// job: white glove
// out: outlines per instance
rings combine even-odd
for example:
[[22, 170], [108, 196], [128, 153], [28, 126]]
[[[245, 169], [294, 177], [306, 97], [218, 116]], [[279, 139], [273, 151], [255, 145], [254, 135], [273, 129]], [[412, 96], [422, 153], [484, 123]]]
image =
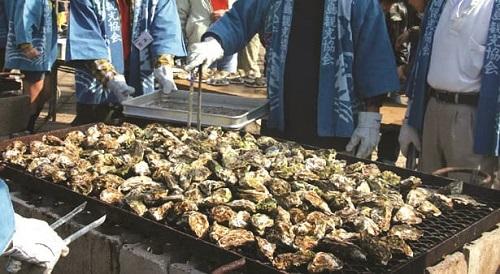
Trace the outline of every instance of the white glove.
[[380, 139], [380, 126], [382, 117], [380, 113], [374, 112], [360, 112], [358, 115], [358, 124], [345, 150], [354, 154], [354, 150], [357, 146], [356, 157], [361, 158], [368, 158], [376, 147]]
[[25, 262], [37, 265], [45, 269], [43, 274], [50, 274], [60, 257], [65, 256], [69, 253], [69, 249], [61, 238], [57, 234], [46, 222], [40, 220], [25, 218], [19, 215], [15, 214], [15, 232], [12, 241], [12, 248], [4, 254], [10, 256], [14, 259]]
[[191, 71], [199, 66], [205, 64], [203, 65], [209, 66], [216, 61], [224, 56], [224, 51], [222, 47], [216, 39], [209, 37], [203, 42], [197, 43], [192, 46], [191, 51], [187, 59], [187, 64], [184, 70]]
[[400, 149], [402, 153], [405, 157], [407, 157], [408, 151], [410, 144], [413, 144], [416, 150], [420, 152], [421, 150], [421, 143], [419, 135], [415, 129], [411, 126], [408, 124], [407, 119], [405, 119], [401, 128], [398, 140], [400, 145]]
[[177, 88], [173, 78], [173, 72], [171, 68], [167, 66], [163, 65], [158, 68], [155, 69], [154, 72], [155, 79], [159, 82], [161, 89], [161, 90], [164, 94], [168, 94], [172, 92], [172, 90], [176, 90]]
[[135, 89], [127, 84], [124, 76], [120, 74], [118, 74], [113, 76], [113, 78], [109, 79], [106, 85], [110, 92], [112, 92], [116, 97], [120, 103], [124, 101], [129, 98], [129, 96], [135, 93]]

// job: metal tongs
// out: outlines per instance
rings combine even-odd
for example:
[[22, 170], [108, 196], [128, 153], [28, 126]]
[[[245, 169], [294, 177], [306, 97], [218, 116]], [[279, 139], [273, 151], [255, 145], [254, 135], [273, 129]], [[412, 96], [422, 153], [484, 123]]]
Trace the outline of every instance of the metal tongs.
[[[104, 223], [106, 219], [107, 215], [105, 215], [100, 218], [87, 225], [66, 238], [64, 241], [65, 245], [68, 245], [77, 239], [78, 239], [92, 230], [98, 227]], [[85, 202], [80, 205], [67, 214], [50, 225], [53, 230], [55, 230], [70, 220], [85, 209], [87, 202]], [[7, 268], [7, 272], [12, 273], [16, 273], [20, 271], [22, 267], [22, 262], [19, 261], [12, 258], [10, 258]]]
[[[198, 131], [201, 131], [201, 122], [202, 100], [202, 66], [204, 65], [200, 65], [198, 69], [198, 75], [199, 73], [198, 82], [198, 99], [197, 120], [197, 127]], [[196, 76], [195, 71], [193, 71], [190, 75], [190, 87], [189, 91], [188, 108], [188, 112], [187, 127], [190, 128], [192, 123], [193, 103], [194, 83]]]

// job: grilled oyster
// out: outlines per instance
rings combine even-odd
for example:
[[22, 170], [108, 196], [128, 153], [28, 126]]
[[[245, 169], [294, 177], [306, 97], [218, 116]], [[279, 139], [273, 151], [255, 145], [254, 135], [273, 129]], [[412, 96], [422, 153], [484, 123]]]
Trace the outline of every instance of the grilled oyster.
[[302, 196], [303, 200], [307, 201], [308, 202], [315, 208], [319, 209], [325, 213], [330, 214], [332, 214], [332, 212], [328, 205], [316, 192], [312, 191], [305, 191]]
[[269, 189], [270, 193], [276, 197], [280, 197], [288, 195], [291, 191], [291, 187], [289, 183], [284, 180], [278, 178], [274, 178], [272, 179], [266, 183], [267, 188]]
[[181, 222], [187, 224], [190, 231], [194, 233], [198, 238], [202, 238], [208, 233], [210, 226], [207, 217], [203, 214], [195, 211], [191, 211], [184, 214]]
[[277, 221], [272, 229], [270, 229], [270, 233], [266, 233], [266, 238], [274, 242], [280, 242], [284, 245], [290, 247], [294, 244], [293, 243], [295, 236], [292, 225], [290, 223]]
[[151, 172], [148, 164], [144, 161], [140, 161], [140, 162], [134, 165], [133, 168], [135, 174], [141, 176], [147, 176], [151, 175]]
[[111, 188], [116, 189], [123, 184], [125, 180], [122, 178], [118, 176], [111, 174], [104, 174], [106, 175], [99, 176], [95, 178], [93, 182], [94, 188], [95, 191], [99, 192], [105, 189]]
[[244, 246], [254, 242], [255, 240], [253, 233], [247, 230], [243, 229], [232, 229], [234, 230], [229, 230], [226, 234], [219, 239], [217, 243], [220, 247], [227, 249], [232, 249]]
[[352, 260], [358, 262], [366, 262], [367, 258], [365, 253], [360, 247], [355, 244], [350, 242], [337, 239], [323, 238], [319, 244], [321, 250], [325, 250], [334, 254], [335, 255], [347, 260]]
[[208, 166], [209, 168], [215, 175], [217, 177], [221, 180], [231, 185], [235, 185], [238, 181], [238, 179], [233, 171], [229, 169], [225, 168], [217, 162], [213, 160], [212, 160], [208, 162]]
[[150, 208], [148, 210], [149, 214], [153, 217], [153, 219], [157, 221], [161, 221], [165, 219], [169, 213], [172, 208], [173, 208], [174, 204], [173, 202], [169, 201], [158, 207]]
[[291, 208], [290, 210], [289, 208], [290, 217], [292, 223], [295, 224], [299, 223], [305, 220], [306, 219], [306, 215], [305, 214], [301, 209], [297, 208]]
[[317, 237], [313, 236], [307, 236], [309, 235], [304, 236], [302, 235], [298, 235], [300, 236], [296, 236], [294, 240], [294, 244], [293, 244], [296, 249], [304, 251], [309, 250], [313, 250], [318, 244], [319, 240]]
[[417, 188], [412, 190], [407, 194], [406, 198], [407, 204], [413, 207], [417, 208], [421, 204], [428, 199], [431, 194], [429, 191], [423, 188]]
[[258, 214], [254, 214], [251, 218], [251, 222], [257, 234], [262, 235], [260, 236], [264, 235], [266, 228], [271, 228], [274, 224], [274, 220], [272, 219], [268, 216], [264, 214], [256, 213]]
[[286, 253], [280, 254], [275, 257], [273, 261], [273, 264], [277, 269], [282, 270], [289, 270], [294, 267], [299, 267], [303, 265], [305, 265], [312, 261], [314, 259], [315, 253], [311, 251], [299, 251], [295, 253]]
[[247, 200], [232, 200], [231, 202], [227, 203], [227, 206], [231, 207], [234, 210], [239, 210], [248, 211], [248, 212], [252, 213], [256, 212], [256, 205], [254, 202]]
[[289, 212], [282, 208], [283, 207], [278, 206], [276, 209], [275, 215], [275, 221], [277, 221], [291, 223], [291, 216]]
[[27, 163], [26, 162], [24, 155], [27, 151], [27, 147], [23, 142], [19, 141], [15, 141], [7, 147], [6, 151], [2, 153], [3, 160], [7, 162], [25, 167]]
[[421, 213], [425, 216], [428, 217], [432, 216], [437, 217], [441, 215], [442, 214], [440, 210], [432, 203], [426, 200], [427, 201], [422, 202], [418, 208], [417, 207], [417, 211]]
[[394, 222], [413, 225], [414, 224], [420, 224], [422, 221], [422, 217], [421, 219], [420, 215], [412, 206], [408, 205], [404, 205], [404, 206], [400, 208], [394, 216], [393, 219]]
[[362, 235], [361, 243], [361, 247], [366, 251], [370, 259], [375, 262], [383, 265], [387, 265], [392, 258], [391, 248], [389, 247], [388, 243], [380, 239], [381, 238], [366, 235]]
[[412, 226], [405, 224], [401, 225], [396, 225], [392, 227], [388, 233], [389, 236], [396, 236], [404, 240], [414, 241], [418, 241], [423, 235], [422, 231]]
[[126, 199], [126, 202], [132, 210], [133, 212], [142, 217], [147, 211], [148, 210], [146, 206], [142, 201], [136, 200], [131, 200], [127, 201]]
[[422, 180], [419, 178], [412, 176], [410, 177], [405, 179], [400, 182], [400, 186], [403, 188], [408, 189], [415, 189], [421, 186], [422, 184]]
[[488, 206], [485, 204], [481, 203], [477, 201], [471, 197], [466, 195], [454, 194], [452, 195], [447, 196], [452, 199], [454, 204], [456, 205], [467, 206], [477, 207]]
[[294, 234], [299, 235], [314, 235], [315, 230], [316, 228], [316, 224], [305, 221], [296, 224], [292, 226]]
[[324, 236], [326, 237], [324, 238], [339, 242], [349, 241], [353, 241], [359, 239], [361, 234], [359, 233], [349, 232], [344, 229], [340, 228], [332, 231]]
[[381, 232], [381, 230], [375, 222], [371, 219], [365, 216], [358, 216], [352, 221], [354, 225], [355, 231], [362, 233], [364, 232], [370, 235], [375, 236], [379, 235]]
[[453, 209], [453, 199], [446, 196], [442, 194], [437, 193], [433, 193], [429, 198], [430, 202], [431, 202], [436, 205], [439, 209], [444, 210], [449, 210]]
[[236, 217], [236, 212], [235, 212], [229, 207], [220, 205], [220, 206], [213, 207], [211, 210], [211, 216], [214, 221], [220, 224], [228, 224], [230, 220], [231, 220]]
[[198, 188], [206, 195], [212, 195], [214, 191], [218, 190], [218, 189], [226, 187], [226, 183], [225, 183], [221, 181], [208, 180], [201, 182], [198, 186]]
[[218, 241], [224, 236], [227, 235], [230, 230], [229, 228], [218, 224], [217, 222], [213, 222], [215, 223], [211, 226], [209, 235], [212, 240], [217, 242]]
[[371, 209], [370, 216], [370, 217], [377, 225], [382, 231], [387, 231], [390, 229], [392, 216], [393, 206], [388, 202], [384, 202], [380, 204], [379, 204]]
[[274, 254], [276, 249], [276, 244], [270, 242], [263, 238], [256, 236], [255, 238], [257, 245], [258, 251], [265, 257], [270, 261], [272, 262], [274, 258]]
[[122, 203], [124, 199], [124, 195], [118, 190], [115, 188], [107, 188], [103, 190], [102, 190], [99, 196], [100, 200], [101, 200], [106, 203], [114, 205], [120, 204]]
[[400, 237], [394, 236], [386, 236], [381, 239], [381, 240], [386, 242], [391, 250], [393, 250], [404, 254], [409, 257], [413, 257], [413, 251], [409, 245], [402, 239]]
[[287, 209], [293, 208], [297, 208], [302, 206], [303, 205], [302, 198], [301, 200], [302, 193], [300, 192], [291, 192], [291, 193], [283, 197], [276, 198], [281, 206]]
[[181, 216], [185, 213], [198, 210], [198, 206], [193, 202], [185, 200], [182, 201], [176, 202], [175, 201], [173, 208], [173, 215], [176, 216]]
[[239, 198], [244, 200], [248, 200], [252, 202], [257, 203], [267, 198], [271, 197], [267, 190], [267, 189], [263, 192], [258, 191], [253, 189], [238, 189], [237, 191]]
[[332, 254], [323, 252], [320, 252], [316, 253], [313, 259], [309, 264], [307, 269], [311, 273], [321, 273], [326, 271], [330, 272], [339, 270], [343, 268], [343, 262]]
[[251, 221], [251, 214], [245, 211], [239, 211], [234, 217], [229, 220], [229, 227], [232, 228], [246, 228], [249, 224]]
[[70, 183], [72, 190], [76, 192], [87, 196], [88, 195], [93, 191], [93, 186], [92, 181], [96, 178], [96, 174], [88, 172], [82, 174], [76, 175], [71, 177]]
[[260, 201], [256, 204], [256, 208], [257, 212], [263, 212], [261, 213], [271, 214], [276, 210], [277, 206], [277, 201], [273, 198], [267, 198]]
[[230, 189], [226, 188], [220, 188], [215, 191], [209, 196], [203, 200], [203, 203], [210, 205], [221, 205], [229, 202], [232, 198], [232, 194]]

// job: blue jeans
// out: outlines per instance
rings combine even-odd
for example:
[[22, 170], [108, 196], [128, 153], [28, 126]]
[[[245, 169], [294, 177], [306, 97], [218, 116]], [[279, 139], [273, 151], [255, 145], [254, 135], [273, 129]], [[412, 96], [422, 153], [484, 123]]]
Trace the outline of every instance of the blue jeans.
[[211, 67], [212, 68], [216, 68], [220, 71], [227, 71], [231, 73], [235, 73], [237, 70], [238, 62], [237, 53], [229, 56], [225, 56], [220, 60], [214, 63]]

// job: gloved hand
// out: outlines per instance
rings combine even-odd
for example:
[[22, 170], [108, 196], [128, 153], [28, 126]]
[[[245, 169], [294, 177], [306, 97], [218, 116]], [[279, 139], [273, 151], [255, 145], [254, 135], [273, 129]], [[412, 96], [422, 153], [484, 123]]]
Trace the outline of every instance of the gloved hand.
[[416, 150], [420, 152], [421, 150], [421, 143], [419, 135], [415, 129], [411, 126], [408, 124], [407, 119], [405, 119], [401, 128], [398, 140], [400, 145], [400, 149], [402, 153], [405, 157], [407, 157], [408, 151], [410, 144], [413, 144]]
[[[355, 153], [356, 157], [361, 158], [365, 158], [369, 157], [378, 144], [380, 138], [380, 134], [381, 114], [376, 112], [360, 112], [358, 115], [358, 124], [346, 148], [347, 152]], [[356, 146], [357, 150], [355, 151]]]
[[117, 74], [107, 81], [106, 86], [109, 90], [111, 92], [114, 94], [120, 103], [124, 101], [129, 98], [129, 96], [135, 93], [135, 89], [127, 84], [124, 76], [120, 74]]
[[172, 90], [176, 90], [177, 88], [173, 78], [173, 72], [171, 68], [167, 66], [163, 65], [154, 70], [154, 74], [155, 78], [159, 83], [161, 88], [161, 90], [164, 94], [168, 94], [172, 92]]
[[224, 51], [222, 47], [216, 39], [209, 37], [203, 42], [197, 43], [192, 46], [192, 50], [187, 59], [187, 64], [184, 70], [191, 71], [199, 66], [204, 64], [207, 66], [209, 66], [216, 61], [224, 56]]
[[6, 251], [4, 255], [7, 255], [14, 259], [25, 262], [37, 265], [45, 269], [43, 274], [50, 274], [60, 257], [64, 257], [69, 253], [69, 249], [61, 238], [57, 234], [46, 222], [40, 220], [25, 218], [19, 215], [15, 214], [15, 232], [12, 241], [12, 247], [10, 250]]

